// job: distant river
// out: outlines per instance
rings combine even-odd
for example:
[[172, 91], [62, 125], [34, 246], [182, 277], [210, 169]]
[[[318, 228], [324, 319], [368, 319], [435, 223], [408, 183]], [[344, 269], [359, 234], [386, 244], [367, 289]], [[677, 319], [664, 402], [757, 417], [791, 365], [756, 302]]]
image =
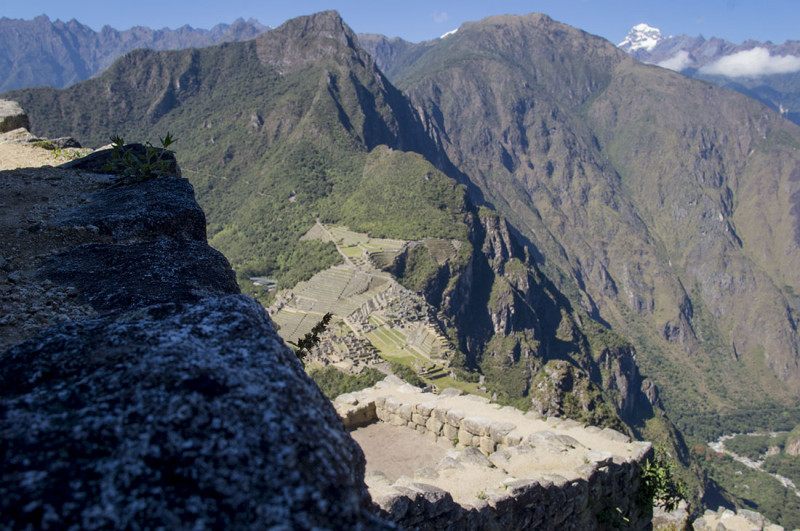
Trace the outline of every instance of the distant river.
[[791, 480], [781, 475], [768, 472], [762, 468], [765, 459], [755, 461], [744, 456], [740, 456], [726, 449], [724, 445], [724, 442], [733, 438], [738, 435], [757, 436], [765, 436], [776, 437], [778, 434], [774, 432], [753, 432], [755, 433], [723, 435], [715, 441], [707, 443], [709, 447], [716, 452], [723, 453], [730, 456], [735, 460], [751, 468], [770, 475], [779, 481], [785, 487], [793, 491], [800, 498], [800, 491]]

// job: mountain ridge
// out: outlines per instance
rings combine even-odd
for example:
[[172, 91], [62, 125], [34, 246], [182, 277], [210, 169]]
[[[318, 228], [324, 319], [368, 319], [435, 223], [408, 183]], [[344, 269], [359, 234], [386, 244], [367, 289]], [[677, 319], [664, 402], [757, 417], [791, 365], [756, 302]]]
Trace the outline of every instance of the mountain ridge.
[[52, 21], [44, 14], [30, 21], [0, 17], [0, 45], [6, 51], [0, 61], [0, 91], [45, 85], [62, 88], [97, 75], [106, 69], [120, 56], [137, 48], [172, 49], [207, 46], [218, 43], [248, 40], [269, 29], [253, 19], [246, 20], [238, 19], [231, 24], [219, 24], [208, 30], [185, 26], [173, 30], [168, 28], [154, 29], [139, 26], [120, 31], [106, 25], [98, 32], [74, 19], [67, 22]]
[[[692, 88], [691, 104], [681, 111], [688, 117], [696, 112], [695, 101], [722, 105], [746, 124], [763, 112], [750, 100], [728, 97], [726, 92], [708, 90], [707, 86], [686, 84], [675, 74], [664, 74], [638, 65], [608, 43], [540, 17], [518, 18], [529, 22], [532, 31], [542, 31], [551, 26], [558, 29], [547, 35], [575, 35], [571, 42], [585, 44], [579, 55], [592, 57], [592, 66], [605, 63], [609, 67], [577, 66], [581, 59], [574, 60], [569, 68], [559, 69], [559, 57], [545, 52], [532, 71], [520, 71], [528, 65], [522, 59], [522, 50], [538, 49], [517, 36], [512, 26], [507, 38], [508, 47], [493, 57], [469, 52], [469, 42], [482, 43], [492, 31], [505, 23], [504, 19], [489, 18], [482, 22], [484, 34], [479, 32], [480, 26], [465, 26], [455, 35], [427, 50], [398, 82], [414, 102], [432, 115], [449, 116], [452, 124], [439, 131], [440, 137], [450, 139], [446, 147], [454, 163], [480, 186], [490, 202], [530, 238], [546, 260], [561, 262], [559, 269], [572, 275], [572, 281], [588, 298], [584, 299], [585, 309], [592, 314], [601, 300], [606, 311], [599, 316], [619, 325], [625, 311], [657, 316], [663, 303], [674, 314], [660, 322], [667, 329], [678, 328], [668, 336], [686, 338], [683, 348], [692, 349], [688, 324], [692, 319], [690, 295], [694, 282], [674, 273], [666, 260], [661, 260], [664, 233], [655, 238], [652, 214], [647, 214], [648, 204], [625, 192], [625, 187], [642, 186], [624, 177], [641, 170], [624, 170], [622, 156], [627, 157], [646, 147], [633, 148], [624, 142], [660, 135], [677, 127], [707, 146], [686, 154], [687, 160], [697, 160], [695, 170], [699, 179], [720, 179], [726, 171], [713, 163], [721, 157], [713, 151], [721, 140], [708, 137], [702, 126], [693, 131], [684, 124], [665, 123], [665, 128], [651, 128], [639, 137], [620, 131], [609, 134], [602, 132], [609, 125], [605, 117], [626, 108], [625, 98], [636, 98], [643, 80], [648, 80], [646, 91], [659, 92], [680, 108], [677, 91]], [[632, 243], [649, 257], [645, 260], [661, 268], [646, 275], [639, 265], [620, 270], [626, 259], [610, 260], [602, 256], [614, 248], [607, 245], [617, 239], [620, 252]], [[599, 219], [611, 215], [604, 223], [625, 227], [622, 235], [595, 233], [582, 210], [591, 205]], [[774, 127], [797, 139], [797, 129], [784, 126], [779, 119], [768, 114], [750, 129], [751, 143], [767, 128]], [[564, 220], [585, 220], [581, 226], [558, 224], [551, 227], [540, 223], [554, 208], [562, 211]], [[610, 313], [609, 301], [624, 292], [629, 300], [616, 316]], [[794, 362], [778, 362], [773, 365], [789, 387], [792, 380], [784, 370], [793, 370]], [[487, 107], [492, 120], [500, 120], [501, 129], [478, 117], [467, 114], [471, 108], [485, 114]], [[615, 123], [637, 124], [650, 108], [628, 113], [627, 119]], [[718, 238], [724, 242], [734, 234], [733, 225], [723, 223]], [[503, 84], [488, 84], [489, 90], [476, 85], [480, 76], [503, 80]], [[790, 320], [786, 329], [793, 339], [785, 344], [787, 353], [796, 351], [796, 340]], [[456, 51], [448, 51], [447, 59], [436, 59], [437, 48], [452, 48], [460, 42], [465, 44]], [[585, 249], [565, 261], [558, 259], [569, 246]], [[726, 212], [732, 212], [726, 193], [713, 200]], [[744, 161], [750, 148], [742, 148], [724, 159]], [[777, 275], [782, 286], [787, 274], [797, 281], [785, 264]], [[444, 64], [449, 61], [447, 68], [430, 67], [432, 74], [425, 78], [425, 64]], [[651, 151], [649, 156], [637, 159], [652, 165], [658, 156]], [[653, 296], [672, 292], [673, 301], [668, 303]], [[532, 147], [537, 159], [547, 161], [538, 164], [525, 155]], [[606, 241], [601, 248], [593, 251], [589, 241]], [[445, 86], [460, 99], [445, 100]], [[526, 195], [535, 192], [542, 195], [541, 200], [531, 202]], [[780, 320], [783, 302], [774, 309], [773, 317]], [[781, 178], [790, 186], [792, 172], [790, 168]], [[582, 182], [574, 177], [589, 173], [593, 180]], [[558, 175], [562, 190], [549, 184]], [[526, 209], [532, 213], [524, 221], [519, 214]], [[788, 213], [794, 209], [789, 202], [780, 211]], [[543, 79], [544, 95], [535, 84]], [[466, 57], [460, 62], [452, 61], [459, 53]], [[485, 61], [485, 72], [474, 64]], [[550, 112], [548, 100], [559, 106]], [[668, 167], [658, 167], [658, 171], [671, 172]], [[635, 239], [625, 244], [627, 238], [636, 234]], [[670, 87], [667, 91], [658, 90], [657, 86]], [[789, 251], [795, 243], [788, 239]], [[793, 158], [791, 146], [786, 155]], [[626, 78], [631, 78], [620, 85], [618, 81]], [[735, 107], [748, 109], [744, 114]], [[481, 166], [475, 167], [475, 161], [481, 161]], [[536, 111], [537, 100], [542, 110]], [[576, 209], [569, 213], [562, 208]], [[584, 237], [576, 238], [587, 229]], [[565, 247], [570, 238], [576, 239]], [[597, 194], [593, 200], [588, 193]], [[751, 237], [756, 246], [761, 244]], [[779, 299], [784, 295], [774, 292]]]
[[[331, 245], [298, 241], [319, 218], [327, 224], [344, 220], [360, 182], [379, 174], [365, 164], [380, 142], [395, 151], [391, 175], [438, 192], [423, 200], [451, 220], [425, 229], [468, 231], [473, 252], [441, 266], [423, 245], [406, 255], [401, 279], [446, 309], [440, 317], [461, 349], [463, 369], [510, 377], [516, 394], [554, 410], [599, 398], [624, 412], [630, 402], [613, 399], [612, 386], [646, 394], [651, 408], [663, 402], [668, 418], [653, 410], [628, 422], [647, 433], [675, 433], [668, 420], [673, 417], [694, 438], [733, 425], [725, 413], [749, 414], [749, 422], [768, 421], [752, 411], [789, 411], [797, 402], [796, 271], [796, 216], [799, 129], [753, 100], [640, 62], [603, 40], [541, 16], [495, 17], [468, 25], [444, 39], [398, 54], [397, 90], [375, 66], [388, 58], [369, 58], [339, 17], [329, 13], [296, 20], [253, 41], [182, 52], [134, 52], [102, 75], [64, 91], [37, 89], [8, 93], [30, 111], [32, 129], [52, 127], [89, 144], [104, 142], [110, 133], [145, 139], [155, 131], [182, 131], [185, 152], [178, 155], [208, 215], [211, 242], [232, 259], [243, 278], [269, 275], [287, 287], [340, 259]], [[408, 227], [379, 226], [383, 197], [373, 193], [349, 228], [401, 239]], [[660, 390], [637, 379], [610, 378], [633, 362]], [[574, 382], [591, 383], [603, 396], [588, 391]], [[525, 247], [530, 258], [507, 250]], [[211, 179], [207, 174], [213, 167], [223, 177]], [[489, 241], [476, 236], [490, 231]]]

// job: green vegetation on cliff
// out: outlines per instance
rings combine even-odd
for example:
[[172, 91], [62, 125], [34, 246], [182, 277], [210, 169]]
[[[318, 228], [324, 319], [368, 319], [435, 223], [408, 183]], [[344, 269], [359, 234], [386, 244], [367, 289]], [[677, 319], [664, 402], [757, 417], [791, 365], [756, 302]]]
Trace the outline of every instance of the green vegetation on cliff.
[[373, 386], [378, 382], [385, 378], [384, 374], [374, 369], [369, 368], [365, 369], [357, 375], [352, 375], [330, 366], [322, 368], [316, 367], [311, 369], [308, 374], [320, 388], [327, 398], [332, 400], [341, 394], [355, 392]]

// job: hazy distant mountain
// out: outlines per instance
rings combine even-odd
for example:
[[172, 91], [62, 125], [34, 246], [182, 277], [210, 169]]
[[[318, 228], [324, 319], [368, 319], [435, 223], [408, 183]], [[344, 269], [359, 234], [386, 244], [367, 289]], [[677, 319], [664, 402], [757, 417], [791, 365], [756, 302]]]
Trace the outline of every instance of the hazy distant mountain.
[[701, 36], [691, 37], [683, 34], [676, 36], [665, 36], [657, 29], [643, 23], [633, 27], [627, 36], [618, 46], [631, 55], [642, 61], [680, 72], [687, 76], [702, 79], [748, 95], [768, 105], [796, 123], [800, 124], [800, 41], [787, 41], [780, 45], [749, 40], [739, 45], [717, 38], [706, 39]]
[[400, 38], [390, 38], [377, 34], [358, 34], [359, 44], [375, 58], [376, 63], [381, 70], [389, 79], [393, 79], [397, 74], [401, 72], [417, 59], [427, 48], [436, 44], [436, 40], [417, 43], [413, 43]]
[[16, 19], [0, 18], [0, 48], [3, 52], [0, 56], [0, 91], [36, 86], [50, 86], [62, 88], [96, 75], [104, 70], [123, 54], [137, 48], [165, 50], [207, 46], [218, 43], [248, 40], [269, 29], [252, 19], [246, 21], [239, 19], [232, 24], [219, 24], [210, 29], [196, 29], [186, 26], [174, 30], [166, 28], [157, 30], [144, 27], [135, 27], [121, 32], [108, 26], [97, 32], [73, 19], [65, 23], [59, 20], [52, 22], [47, 16], [43, 15], [29, 21]]

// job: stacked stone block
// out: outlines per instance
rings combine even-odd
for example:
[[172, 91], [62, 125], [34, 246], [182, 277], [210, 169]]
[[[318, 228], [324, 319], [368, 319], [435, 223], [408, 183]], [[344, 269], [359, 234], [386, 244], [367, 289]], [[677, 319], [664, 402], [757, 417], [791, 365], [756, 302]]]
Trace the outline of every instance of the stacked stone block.
[[[650, 529], [651, 508], [637, 506], [636, 495], [639, 488], [639, 460], [646, 458], [651, 450], [649, 446], [635, 459], [617, 462], [613, 459], [588, 464], [581, 470], [582, 476], [571, 479], [558, 475], [544, 475], [537, 479], [508, 479], [503, 490], [497, 489], [487, 490], [485, 498], [472, 505], [459, 505], [447, 491], [418, 479], [420, 474], [391, 483], [379, 474], [367, 474], [367, 483], [383, 517], [405, 528], [425, 530], [454, 529], [496, 529], [511, 530], [534, 529], [577, 529], [586, 530], [624, 527], [628, 529]], [[479, 466], [468, 452], [473, 447], [464, 450], [455, 460], [460, 466]], [[453, 464], [439, 464], [439, 468]]]
[[[387, 423], [400, 429], [413, 429], [436, 440], [444, 438], [460, 451], [443, 459], [435, 469], [429, 467], [416, 471], [414, 478], [402, 477], [393, 483], [380, 473], [368, 474], [367, 482], [374, 500], [384, 517], [406, 528], [422, 529], [599, 529], [623, 526], [629, 529], [650, 529], [653, 507], [637, 504], [642, 462], [652, 457], [652, 444], [643, 442], [630, 443], [628, 437], [614, 430], [586, 427], [566, 419], [548, 419], [548, 426], [558, 426], [564, 429], [580, 428], [608, 442], [610, 447], [624, 442], [630, 450], [625, 457], [607, 451], [587, 449], [571, 436], [548, 429], [527, 433], [514, 423], [490, 418], [492, 411], [512, 412], [517, 416], [497, 415], [519, 419], [520, 425], [543, 419], [532, 413], [524, 415], [515, 410], [509, 411], [481, 397], [469, 395], [459, 396], [457, 401], [447, 400], [461, 394], [455, 390], [446, 390], [437, 395], [408, 390], [415, 399], [404, 400], [401, 393], [388, 392], [390, 386], [385, 381], [378, 385], [387, 389], [387, 393], [360, 393], [339, 397], [336, 405], [347, 427], [364, 426], [369, 420]], [[495, 471], [513, 470], [512, 462], [532, 453], [535, 449], [554, 452], [585, 450], [582, 464], [565, 476], [559, 474], [539, 473], [533, 478], [519, 478], [510, 474], [499, 489], [496, 484], [489, 486], [470, 504], [458, 504], [449, 492], [433, 484], [444, 470], [478, 468]], [[395, 390], [410, 386], [401, 382], [393, 382]]]

